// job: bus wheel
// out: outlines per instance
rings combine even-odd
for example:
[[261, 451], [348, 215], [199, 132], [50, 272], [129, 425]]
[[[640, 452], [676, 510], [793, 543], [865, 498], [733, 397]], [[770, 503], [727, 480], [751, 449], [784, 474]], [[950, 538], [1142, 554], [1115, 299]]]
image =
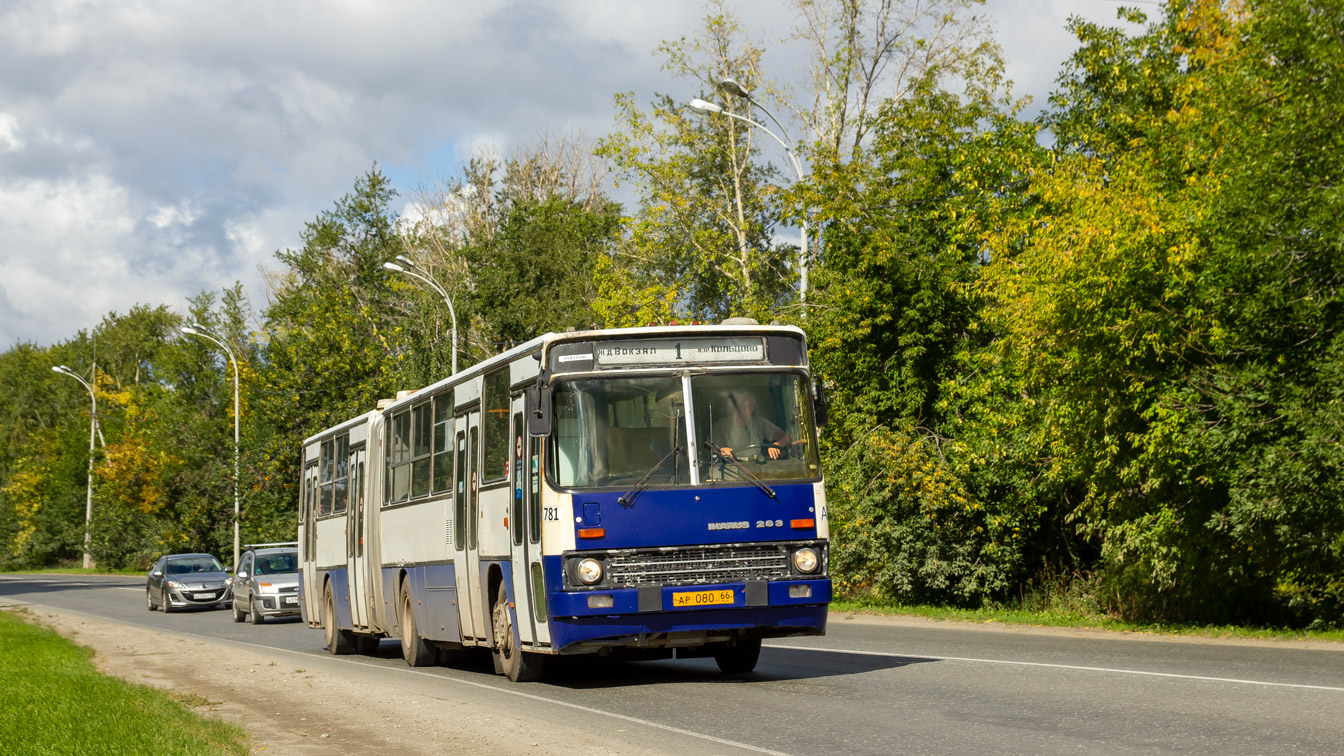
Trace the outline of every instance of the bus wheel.
[[540, 655], [522, 650], [514, 630], [505, 587], [501, 581], [498, 589], [497, 596], [492, 609], [492, 629], [494, 637], [494, 654], [497, 667], [513, 682], [523, 682], [536, 681], [541, 677], [544, 658]]
[[409, 586], [403, 583], [400, 595], [400, 602], [401, 612], [400, 616], [401, 644], [403, 657], [410, 667], [420, 667], [432, 665], [436, 657], [435, 649], [428, 644], [419, 634], [415, 622], [413, 607]]
[[741, 674], [751, 672], [756, 667], [761, 649], [761, 638], [753, 639], [740, 639], [735, 643], [717, 652], [714, 657], [721, 671], [726, 674]]
[[343, 655], [352, 653], [353, 649], [352, 631], [338, 629], [337, 624], [334, 597], [332, 588], [329, 583], [324, 590], [324, 612], [323, 621], [327, 650], [334, 655]]

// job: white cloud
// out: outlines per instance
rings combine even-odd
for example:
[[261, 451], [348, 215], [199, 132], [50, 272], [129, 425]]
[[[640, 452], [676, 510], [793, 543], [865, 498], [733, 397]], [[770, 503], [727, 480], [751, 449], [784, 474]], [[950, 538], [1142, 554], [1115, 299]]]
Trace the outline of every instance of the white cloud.
[[16, 151], [24, 148], [24, 142], [19, 133], [18, 120], [13, 114], [5, 113], [0, 113], [0, 150], [9, 151]]
[[[279, 3], [268, 0], [96, 3], [81, 0], [10, 0], [0, 6], [0, 295], [0, 350], [18, 338], [51, 344], [95, 323], [109, 310], [123, 312], [140, 302], [181, 307], [187, 296], [242, 280], [260, 307], [265, 295], [258, 266], [270, 263], [275, 249], [296, 246], [305, 223], [351, 189], [354, 180], [377, 160], [410, 201], [426, 178], [451, 172], [476, 150], [502, 154], [545, 133], [600, 136], [612, 128], [612, 94], [631, 90], [642, 103], [657, 92], [690, 97], [690, 82], [671, 78], [652, 51], [660, 41], [693, 34], [706, 11], [704, 4], [594, 0], [443, 2], [439, 0], [391, 0], [387, 2]], [[1114, 3], [1085, 0], [990, 0], [986, 8], [999, 26], [1020, 90], [1043, 96], [1073, 42], [1062, 26], [1070, 8], [1106, 20], [1114, 17]], [[733, 7], [753, 41], [767, 48], [766, 70], [783, 83], [801, 81], [801, 56], [785, 40], [794, 22], [790, 8], [776, 0], [736, 0]]]

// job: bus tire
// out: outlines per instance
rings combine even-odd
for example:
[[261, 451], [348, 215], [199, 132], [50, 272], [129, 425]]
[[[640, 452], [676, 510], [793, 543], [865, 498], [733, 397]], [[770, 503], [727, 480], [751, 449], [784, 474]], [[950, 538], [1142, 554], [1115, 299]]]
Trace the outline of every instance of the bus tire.
[[527, 682], [540, 680], [544, 659], [541, 655], [526, 651], [521, 648], [509, 608], [505, 585], [501, 581], [492, 610], [492, 630], [494, 638], [494, 646], [493, 651], [496, 669], [500, 670], [513, 682]]
[[403, 582], [400, 594], [400, 600], [399, 604], [401, 608], [400, 623], [402, 655], [409, 666], [414, 667], [432, 666], [436, 659], [436, 651], [419, 634], [415, 622], [413, 606], [409, 585]]
[[353, 652], [353, 632], [340, 629], [337, 625], [334, 596], [330, 583], [324, 590], [324, 610], [323, 623], [325, 634], [327, 650], [334, 655], [345, 655]]
[[743, 674], [753, 671], [758, 662], [761, 646], [761, 638], [740, 639], [735, 643], [724, 648], [715, 653], [714, 658], [721, 671], [726, 674]]

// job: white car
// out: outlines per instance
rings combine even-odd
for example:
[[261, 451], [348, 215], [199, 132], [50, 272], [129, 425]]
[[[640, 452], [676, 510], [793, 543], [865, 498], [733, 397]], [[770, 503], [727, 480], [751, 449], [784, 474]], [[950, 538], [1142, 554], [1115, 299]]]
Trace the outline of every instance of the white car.
[[247, 617], [254, 624], [260, 624], [271, 617], [299, 616], [300, 610], [298, 599], [299, 563], [296, 543], [250, 545], [241, 557], [232, 580], [232, 608], [234, 621], [241, 622]]

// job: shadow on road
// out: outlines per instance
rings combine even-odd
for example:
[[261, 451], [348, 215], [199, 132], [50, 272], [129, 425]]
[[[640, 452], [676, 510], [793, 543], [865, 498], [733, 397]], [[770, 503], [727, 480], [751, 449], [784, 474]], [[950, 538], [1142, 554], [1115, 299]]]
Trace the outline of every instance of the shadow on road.
[[53, 575], [49, 577], [40, 575], [0, 575], [0, 596], [16, 599], [26, 596], [31, 597], [77, 590], [112, 587], [145, 588], [147, 578], [130, 576], [113, 576], [91, 575], [87, 576]]
[[561, 657], [548, 659], [545, 682], [574, 690], [684, 683], [738, 684], [792, 681], [861, 674], [935, 662], [929, 659], [846, 653], [838, 654], [817, 650], [767, 647], [762, 650], [759, 663], [754, 672], [740, 675], [723, 675], [712, 659], [691, 659], [636, 662], [580, 657]]

